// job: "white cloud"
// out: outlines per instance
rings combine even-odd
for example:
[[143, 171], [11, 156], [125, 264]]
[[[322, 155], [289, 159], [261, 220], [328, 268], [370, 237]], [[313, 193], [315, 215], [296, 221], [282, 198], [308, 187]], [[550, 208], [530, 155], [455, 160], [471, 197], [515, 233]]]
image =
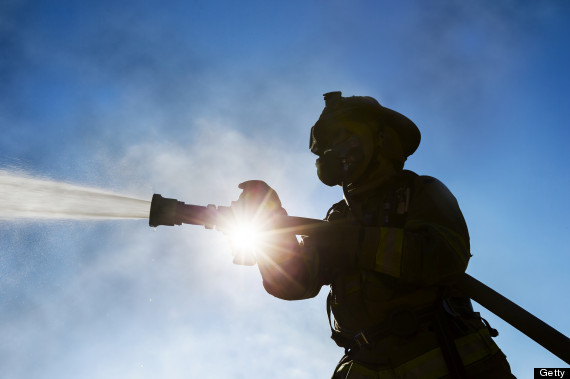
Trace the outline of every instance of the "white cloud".
[[[154, 231], [142, 221], [108, 221], [97, 228], [85, 228], [76, 235], [81, 245], [62, 253], [70, 266], [63, 270], [62, 276], [51, 276], [54, 286], [49, 292], [28, 282], [29, 276], [14, 277], [14, 287], [28, 286], [26, 304], [14, 304], [18, 314], [3, 315], [0, 332], [6, 337], [0, 349], [10, 359], [5, 362], [7, 376], [22, 378], [123, 377], [129, 378], [240, 377], [292, 377], [307, 378], [329, 376], [341, 352], [329, 339], [323, 297], [295, 304], [278, 300], [265, 293], [256, 267], [233, 266], [229, 246], [222, 234], [198, 226], [160, 227]], [[282, 199], [294, 209], [313, 208], [308, 202], [312, 188], [307, 184], [296, 186], [295, 182], [315, 183], [311, 155], [292, 152], [212, 122], [201, 121], [192, 143], [188, 146], [157, 142], [135, 145], [126, 149], [123, 157], [109, 158], [108, 174], [116, 184], [124, 183], [125, 191], [144, 198], [155, 192], [190, 203], [227, 205], [239, 195], [238, 182], [249, 179], [264, 179], [282, 193]], [[44, 245], [47, 254], [57, 254], [60, 244]], [[50, 232], [66, 234], [64, 228], [51, 227]], [[15, 254], [23, 247], [16, 244], [9, 254]], [[29, 261], [34, 272], [40, 262]], [[35, 361], [34, 369], [29, 367], [27, 359]]]

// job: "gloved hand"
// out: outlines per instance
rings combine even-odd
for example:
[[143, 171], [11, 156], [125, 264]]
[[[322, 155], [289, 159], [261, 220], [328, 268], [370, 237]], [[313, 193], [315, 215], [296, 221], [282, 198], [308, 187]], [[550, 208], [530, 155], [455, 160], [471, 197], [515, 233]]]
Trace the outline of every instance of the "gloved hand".
[[259, 249], [265, 249], [264, 254], [273, 247], [283, 242], [272, 230], [274, 217], [278, 215], [286, 215], [285, 210], [281, 206], [281, 202], [276, 192], [264, 182], [259, 180], [252, 180], [241, 183], [238, 187], [243, 190], [237, 201], [231, 203], [231, 208], [236, 223], [250, 223], [260, 234], [253, 236], [248, 236], [258, 240], [257, 247], [234, 246], [233, 252], [234, 256], [234, 264], [249, 265], [255, 264], [256, 260], [255, 255], [261, 251], [255, 251]]
[[239, 184], [238, 187], [243, 190], [236, 202], [232, 202], [231, 207], [240, 217], [244, 217], [255, 222], [261, 226], [267, 226], [273, 216], [278, 215], [287, 215], [286, 211], [282, 208], [280, 199], [275, 191], [263, 181], [257, 180], [251, 180]]

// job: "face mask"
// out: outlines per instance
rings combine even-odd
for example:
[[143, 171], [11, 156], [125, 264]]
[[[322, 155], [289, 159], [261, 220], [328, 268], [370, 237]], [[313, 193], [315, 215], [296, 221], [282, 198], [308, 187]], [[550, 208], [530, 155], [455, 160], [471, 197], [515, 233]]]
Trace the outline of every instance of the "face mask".
[[345, 181], [350, 179], [350, 177], [364, 158], [364, 153], [360, 141], [356, 136], [352, 136], [327, 150], [316, 160], [317, 174], [320, 180], [326, 185], [331, 186], [341, 184]]

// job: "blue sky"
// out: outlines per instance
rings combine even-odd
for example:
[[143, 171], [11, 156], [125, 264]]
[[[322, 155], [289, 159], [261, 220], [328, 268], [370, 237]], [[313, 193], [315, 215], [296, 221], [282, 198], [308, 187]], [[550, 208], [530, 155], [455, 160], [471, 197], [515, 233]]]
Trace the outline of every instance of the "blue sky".
[[[341, 197], [341, 190], [322, 186], [315, 175], [314, 158], [308, 150], [309, 129], [323, 109], [322, 93], [341, 89], [345, 95], [369, 95], [412, 118], [422, 131], [422, 144], [406, 164], [409, 169], [441, 179], [457, 197], [470, 229], [473, 258], [467, 271], [568, 336], [570, 243], [568, 186], [570, 97], [570, 8], [565, 1], [412, 1], [408, 2], [368, 1], [175, 1], [166, 3], [157, 1], [39, 1], [9, 0], [0, 4], [0, 168], [150, 199], [154, 192], [190, 203], [227, 205], [239, 195], [237, 183], [254, 178], [266, 180], [278, 191], [289, 214], [319, 218]], [[3, 378], [153, 378], [157, 377], [298, 378], [329, 377], [342, 352], [329, 338], [323, 292], [315, 299], [298, 302], [279, 301], [264, 292], [257, 269], [232, 265], [230, 249], [222, 234], [196, 227], [148, 228], [146, 221], [2, 222], [0, 226], [0, 367]], [[501, 332], [496, 341], [507, 355], [517, 378], [531, 378], [533, 367], [560, 367], [566, 364], [480, 306], [478, 310]]]

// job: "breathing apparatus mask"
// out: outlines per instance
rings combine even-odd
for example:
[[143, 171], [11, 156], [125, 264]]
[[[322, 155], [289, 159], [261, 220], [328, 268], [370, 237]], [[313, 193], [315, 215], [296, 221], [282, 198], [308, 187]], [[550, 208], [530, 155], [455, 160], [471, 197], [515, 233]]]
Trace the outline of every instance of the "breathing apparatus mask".
[[353, 177], [358, 167], [363, 164], [365, 157], [359, 138], [353, 135], [340, 142], [324, 152], [316, 161], [317, 173], [320, 180], [325, 184], [329, 186], [333, 186], [345, 182], [348, 177]]

